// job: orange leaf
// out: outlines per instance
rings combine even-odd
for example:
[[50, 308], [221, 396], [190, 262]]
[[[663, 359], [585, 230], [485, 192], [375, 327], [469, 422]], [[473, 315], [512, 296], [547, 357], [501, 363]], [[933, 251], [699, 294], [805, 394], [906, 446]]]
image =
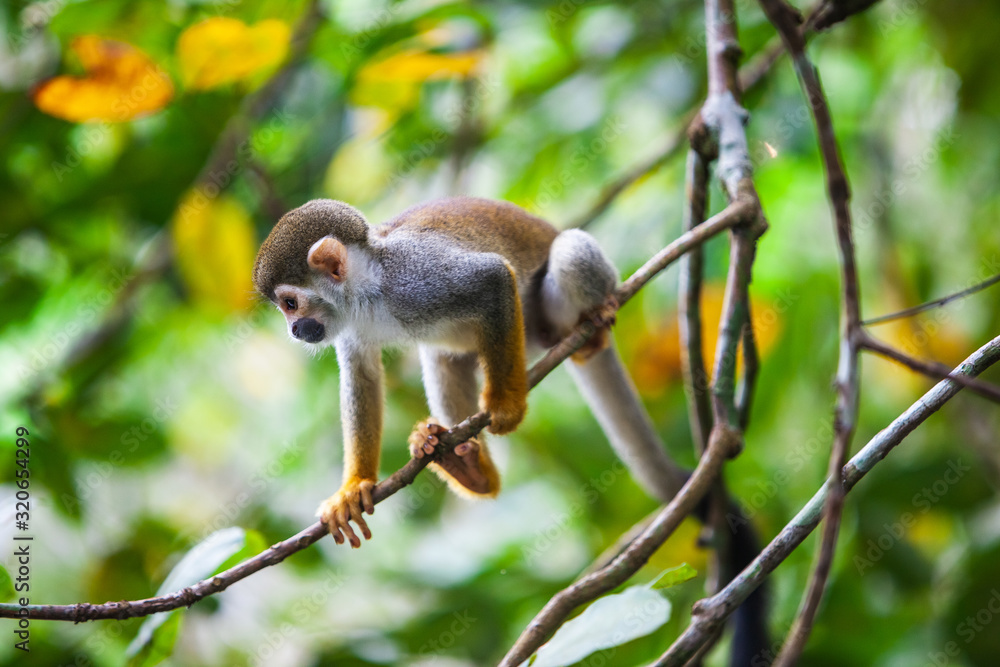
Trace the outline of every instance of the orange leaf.
[[237, 19], [225, 17], [215, 17], [186, 28], [178, 41], [177, 54], [184, 84], [190, 89], [206, 90], [249, 78], [258, 73], [281, 63], [287, 55], [291, 36], [290, 27], [285, 22], [275, 19], [264, 20], [251, 27]]
[[[676, 313], [672, 315], [655, 330], [644, 333], [639, 338], [636, 346], [634, 359], [630, 365], [636, 384], [644, 395], [659, 395], [671, 384], [679, 382], [682, 374], [680, 351], [680, 335]], [[710, 376], [714, 366], [715, 348], [724, 299], [724, 285], [708, 283], [703, 286], [701, 305], [702, 337], [702, 349], [706, 373]], [[751, 296], [753, 328], [759, 355], [764, 357], [776, 342], [782, 328], [785, 306]], [[742, 367], [742, 348], [737, 357], [738, 368]]]
[[173, 85], [168, 75], [144, 53], [128, 43], [104, 39], [94, 35], [85, 35], [74, 39], [71, 46], [87, 74], [83, 77], [58, 76], [45, 81], [35, 89], [32, 96], [35, 104], [44, 113], [73, 122], [80, 122], [97, 120], [122, 122], [162, 109], [173, 97]]

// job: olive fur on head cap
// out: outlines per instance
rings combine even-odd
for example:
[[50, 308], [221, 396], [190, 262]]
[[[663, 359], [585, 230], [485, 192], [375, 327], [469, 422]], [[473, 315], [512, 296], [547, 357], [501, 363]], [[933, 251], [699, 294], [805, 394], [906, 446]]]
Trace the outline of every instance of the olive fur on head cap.
[[369, 227], [364, 217], [358, 210], [343, 202], [317, 198], [287, 213], [279, 220], [261, 246], [258, 252], [253, 271], [253, 283], [259, 293], [272, 301], [276, 299], [274, 291], [279, 284], [304, 285], [309, 274], [307, 258], [308, 251], [316, 241], [330, 235], [346, 245], [354, 244], [367, 245]]

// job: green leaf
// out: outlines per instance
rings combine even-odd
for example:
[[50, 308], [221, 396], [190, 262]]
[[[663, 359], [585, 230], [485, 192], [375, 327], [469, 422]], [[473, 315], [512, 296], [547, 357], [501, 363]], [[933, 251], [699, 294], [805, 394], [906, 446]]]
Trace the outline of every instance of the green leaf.
[[690, 580], [696, 577], [698, 573], [696, 569], [692, 567], [685, 562], [678, 566], [665, 570], [655, 582], [650, 586], [654, 589], [663, 589], [670, 588]]
[[[213, 533], [190, 550], [171, 571], [157, 591], [157, 596], [169, 594], [196, 583], [219, 571], [233, 555], [240, 552], [251, 543], [263, 542], [262, 538], [249, 536], [242, 528], [230, 527]], [[152, 667], [171, 655], [183, 614], [181, 610], [152, 614], [144, 621], [137, 635], [128, 648], [129, 667]]]
[[270, 546], [263, 534], [255, 530], [245, 530], [244, 545], [228, 558], [217, 568], [216, 572], [224, 571], [247, 559], [256, 555], [264, 551]]
[[540, 648], [531, 667], [561, 667], [574, 664], [594, 652], [621, 645], [655, 631], [669, 620], [671, 613], [670, 602], [647, 585], [633, 586], [620, 593], [606, 596], [594, 602], [583, 613], [563, 625], [556, 633], [551, 640]]
[[[179, 632], [181, 622], [184, 615], [182, 609], [170, 612], [152, 615], [163, 618], [152, 631], [148, 639], [135, 654], [131, 656], [128, 662], [128, 667], [152, 667], [160, 663], [171, 655]], [[148, 618], [140, 629], [140, 635], [149, 622]], [[131, 644], [128, 650], [132, 650]]]
[[15, 592], [12, 580], [6, 569], [0, 564], [0, 602], [6, 602], [15, 598]]

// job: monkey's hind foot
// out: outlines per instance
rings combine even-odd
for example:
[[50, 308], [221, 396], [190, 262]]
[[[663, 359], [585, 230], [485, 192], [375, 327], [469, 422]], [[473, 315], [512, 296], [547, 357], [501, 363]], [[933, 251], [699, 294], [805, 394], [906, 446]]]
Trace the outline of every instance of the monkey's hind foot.
[[346, 480], [338, 492], [321, 503], [316, 514], [327, 527], [331, 535], [338, 544], [344, 544], [345, 536], [353, 548], [360, 548], [361, 542], [349, 522], [353, 521], [361, 531], [366, 540], [371, 539], [371, 533], [362, 513], [373, 514], [374, 506], [372, 491], [375, 485], [375, 480], [359, 479]]
[[580, 316], [580, 322], [589, 321], [597, 330], [572, 356], [573, 362], [584, 363], [596, 354], [606, 348], [609, 344], [609, 334], [610, 328], [615, 322], [619, 305], [617, 300], [613, 295], [609, 295], [602, 304]]
[[431, 465], [448, 480], [456, 483], [466, 490], [478, 495], [494, 495], [496, 491], [492, 464], [487, 454], [483, 459], [485, 452], [478, 439], [472, 438], [456, 446], [453, 450], [440, 445], [439, 436], [449, 430], [433, 418], [428, 419], [416, 425], [408, 440], [411, 454], [414, 458], [435, 457]]

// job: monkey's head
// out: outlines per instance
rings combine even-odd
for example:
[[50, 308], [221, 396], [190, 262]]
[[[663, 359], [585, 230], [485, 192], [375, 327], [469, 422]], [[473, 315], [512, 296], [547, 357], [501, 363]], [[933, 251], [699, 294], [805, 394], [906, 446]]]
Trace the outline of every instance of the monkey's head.
[[253, 271], [253, 283], [258, 292], [275, 304], [285, 317], [289, 333], [294, 338], [310, 344], [329, 344], [338, 332], [343, 320], [342, 314], [350, 305], [352, 287], [360, 287], [351, 270], [360, 266], [369, 249], [369, 226], [361, 213], [345, 203], [331, 200], [313, 200], [285, 214], [274, 227], [258, 251]]

